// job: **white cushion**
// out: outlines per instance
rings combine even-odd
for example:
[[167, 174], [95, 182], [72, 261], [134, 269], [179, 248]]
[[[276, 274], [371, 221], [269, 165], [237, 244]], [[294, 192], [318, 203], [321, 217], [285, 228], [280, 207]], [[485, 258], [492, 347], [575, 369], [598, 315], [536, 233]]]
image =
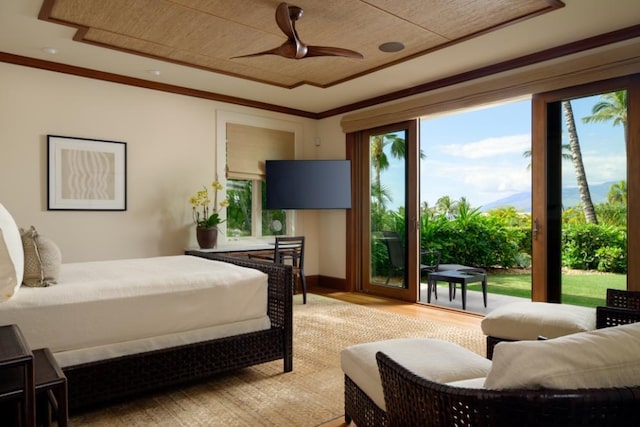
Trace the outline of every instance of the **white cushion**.
[[12, 216], [0, 202], [0, 230], [2, 230], [2, 241], [0, 244], [0, 302], [4, 301], [12, 297], [18, 290], [23, 280], [24, 266], [24, 257], [22, 243], [19, 230]]
[[477, 378], [455, 381], [447, 383], [448, 386], [456, 387], [460, 388], [477, 389], [483, 389], [486, 378], [484, 377]]
[[583, 307], [564, 304], [523, 301], [506, 304], [499, 307], [487, 314], [481, 322], [481, 327], [484, 335], [513, 340], [536, 340], [540, 335], [549, 338], [554, 338], [574, 333], [587, 331], [595, 329], [595, 308], [589, 307]]
[[485, 377], [490, 369], [491, 362], [483, 357], [454, 343], [433, 339], [401, 338], [354, 345], [341, 350], [341, 365], [343, 372], [381, 408], [385, 410], [383, 391], [375, 355], [378, 351], [382, 351], [397, 362], [416, 374], [434, 381], [444, 383], [474, 378]]
[[542, 388], [557, 389], [604, 388], [640, 385], [640, 323], [606, 328], [588, 332], [579, 333], [544, 341], [523, 341], [498, 343], [495, 348], [492, 368], [485, 381], [485, 387], [493, 389], [511, 389], [515, 388], [532, 389]]

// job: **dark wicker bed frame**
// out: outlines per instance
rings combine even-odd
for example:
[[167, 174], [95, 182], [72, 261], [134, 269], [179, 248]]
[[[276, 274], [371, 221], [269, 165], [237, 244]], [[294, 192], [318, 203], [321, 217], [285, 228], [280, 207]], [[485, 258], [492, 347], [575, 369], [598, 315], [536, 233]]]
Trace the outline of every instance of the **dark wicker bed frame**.
[[186, 255], [193, 255], [260, 270], [268, 274], [268, 314], [271, 324], [271, 329], [213, 340], [82, 364], [63, 368], [68, 381], [68, 399], [70, 412], [80, 410], [167, 387], [195, 381], [221, 373], [279, 359], [284, 360], [284, 372], [291, 372], [293, 367], [292, 314], [293, 275], [291, 267], [267, 262], [217, 255], [213, 253], [192, 252], [187, 251]]

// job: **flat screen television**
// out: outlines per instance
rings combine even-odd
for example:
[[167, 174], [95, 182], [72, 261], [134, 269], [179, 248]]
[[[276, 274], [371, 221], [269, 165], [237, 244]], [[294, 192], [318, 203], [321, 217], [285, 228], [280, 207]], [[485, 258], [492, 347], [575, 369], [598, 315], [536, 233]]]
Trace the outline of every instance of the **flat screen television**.
[[351, 209], [351, 164], [349, 160], [267, 160], [265, 164], [266, 178], [266, 209]]

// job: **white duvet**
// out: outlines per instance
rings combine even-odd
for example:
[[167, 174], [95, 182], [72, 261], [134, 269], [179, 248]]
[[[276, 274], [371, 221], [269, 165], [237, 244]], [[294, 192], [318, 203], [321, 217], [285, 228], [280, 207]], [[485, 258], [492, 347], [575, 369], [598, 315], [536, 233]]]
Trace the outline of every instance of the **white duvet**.
[[58, 284], [43, 288], [22, 287], [11, 299], [0, 304], [0, 324], [17, 324], [31, 348], [49, 347], [60, 364], [64, 366], [127, 354], [270, 328], [270, 324], [267, 314], [267, 275], [257, 270], [192, 256], [169, 256], [148, 258], [62, 264]]

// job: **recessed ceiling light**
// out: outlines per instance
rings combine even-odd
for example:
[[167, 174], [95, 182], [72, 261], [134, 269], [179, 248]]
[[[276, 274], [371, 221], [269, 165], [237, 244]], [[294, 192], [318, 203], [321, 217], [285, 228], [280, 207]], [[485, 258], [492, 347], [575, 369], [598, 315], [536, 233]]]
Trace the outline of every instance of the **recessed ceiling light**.
[[44, 52], [53, 55], [54, 55], [59, 51], [56, 48], [52, 47], [46, 47], [41, 50]]
[[403, 43], [399, 42], [387, 42], [380, 45], [379, 48], [380, 51], [389, 53], [396, 52], [403, 50], [405, 47]]
[[159, 70], [147, 70], [148, 73], [155, 76], [159, 76], [161, 75], [161, 71]]

